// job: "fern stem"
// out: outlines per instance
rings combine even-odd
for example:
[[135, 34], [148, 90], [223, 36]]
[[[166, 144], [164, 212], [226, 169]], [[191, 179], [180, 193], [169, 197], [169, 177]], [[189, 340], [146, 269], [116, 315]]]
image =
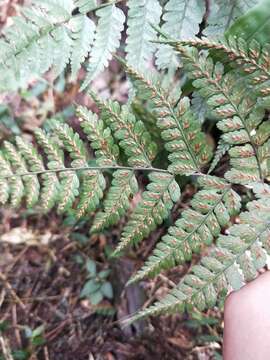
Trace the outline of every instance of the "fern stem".
[[[158, 168], [150, 167], [138, 167], [118, 166], [85, 166], [81, 167], [77, 167], [61, 168], [50, 170], [52, 169], [48, 169], [37, 171], [20, 173], [9, 175], [2, 176], [0, 173], [0, 179], [19, 177], [30, 176], [54, 173], [73, 171], [81, 171], [98, 170], [102, 171], [111, 170], [123, 170], [140, 171], [144, 171], [166, 173], [171, 173], [167, 170]], [[198, 173], [198, 175], [202, 175], [200, 174]]]

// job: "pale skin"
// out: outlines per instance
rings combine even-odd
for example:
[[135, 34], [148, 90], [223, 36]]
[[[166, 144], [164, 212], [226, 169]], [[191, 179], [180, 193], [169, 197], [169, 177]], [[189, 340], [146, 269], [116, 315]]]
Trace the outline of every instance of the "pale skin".
[[224, 360], [270, 360], [270, 271], [267, 271], [256, 279], [248, 284], [238, 291], [230, 294], [226, 300], [225, 305], [224, 324], [224, 335], [223, 356]]

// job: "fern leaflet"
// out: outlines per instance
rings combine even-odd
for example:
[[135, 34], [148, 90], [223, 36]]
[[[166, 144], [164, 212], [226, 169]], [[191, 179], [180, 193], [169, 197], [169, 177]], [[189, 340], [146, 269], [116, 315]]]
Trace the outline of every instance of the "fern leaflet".
[[204, 257], [199, 265], [193, 266], [190, 274], [185, 275], [179, 284], [174, 288], [170, 292], [165, 298], [139, 313], [132, 318], [133, 321], [145, 316], [154, 315], [179, 311], [183, 311], [186, 307], [191, 305], [201, 311], [215, 305], [219, 296], [230, 288], [237, 290], [244, 285], [245, 282], [252, 280], [257, 276], [257, 270], [263, 267], [266, 263], [270, 249], [269, 245], [270, 233], [269, 225], [270, 215], [270, 186], [263, 184], [258, 184], [252, 187], [258, 199], [248, 204], [248, 211], [244, 212], [240, 214], [240, 224], [233, 225], [228, 231], [228, 235], [220, 235], [217, 242], [217, 247], [213, 248], [209, 255]]

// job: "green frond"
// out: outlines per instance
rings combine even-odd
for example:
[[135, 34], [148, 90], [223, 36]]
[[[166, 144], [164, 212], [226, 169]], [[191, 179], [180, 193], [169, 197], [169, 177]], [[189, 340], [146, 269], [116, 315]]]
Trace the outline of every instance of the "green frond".
[[158, 0], [128, 0], [127, 4], [129, 9], [128, 14], [127, 27], [126, 56], [127, 62], [134, 67], [138, 69], [145, 69], [152, 59], [154, 51], [156, 50], [156, 45], [150, 42], [156, 39], [156, 33], [152, 26], [153, 25], [159, 25], [162, 9]]
[[98, 24], [96, 30], [91, 56], [87, 70], [87, 75], [82, 85], [81, 90], [85, 89], [91, 81], [96, 76], [107, 67], [109, 60], [111, 60], [113, 52], [119, 47], [121, 37], [121, 33], [124, 28], [125, 16], [122, 10], [113, 5], [110, 6], [107, 6], [98, 10], [96, 14], [99, 18]]
[[201, 190], [195, 194], [190, 204], [190, 208], [182, 212], [181, 218], [176, 221], [174, 225], [169, 228], [166, 234], [157, 245], [153, 253], [138, 272], [131, 278], [130, 283], [140, 280], [147, 276], [153, 276], [159, 273], [164, 269], [169, 269], [175, 266], [191, 260], [192, 252], [199, 253], [202, 247], [206, 245], [210, 245], [213, 241], [220, 233], [222, 229], [230, 224], [230, 217], [237, 214], [240, 210], [240, 203], [241, 199], [228, 183], [218, 178], [209, 176], [203, 176], [198, 179], [198, 183], [201, 188]]
[[70, 57], [72, 52], [72, 41], [66, 28], [56, 28], [52, 33], [52, 35], [54, 39], [55, 45], [54, 43], [53, 56], [53, 71], [55, 78], [59, 76], [64, 70], [69, 62]]
[[77, 107], [77, 113], [79, 117], [81, 123], [80, 124], [89, 141], [91, 146], [95, 152], [97, 164], [101, 166], [112, 165], [116, 164], [119, 156], [119, 148], [117, 144], [115, 144], [110, 128], [106, 127], [102, 119], [99, 119], [97, 115], [93, 113], [89, 110], [82, 106]]
[[[104, 211], [99, 211], [96, 215], [90, 232], [98, 232], [109, 226], [114, 225], [123, 216], [130, 205], [130, 199], [138, 190], [138, 186], [136, 178], [133, 171], [123, 170], [118, 170], [113, 173], [113, 179], [104, 202]], [[78, 107], [78, 113], [81, 118], [81, 125], [89, 140], [92, 148], [94, 149], [97, 160], [97, 164], [101, 165], [117, 165], [119, 158], [119, 148], [114, 142], [110, 128], [105, 128], [105, 125], [102, 119], [98, 119], [97, 115], [82, 107]]]
[[174, 203], [178, 201], [180, 197], [180, 188], [173, 175], [169, 174], [152, 172], [149, 175], [150, 182], [147, 186], [147, 190], [143, 192], [142, 199], [138, 204], [131, 216], [121, 235], [120, 242], [113, 255], [116, 255], [131, 244], [138, 244], [142, 239], [146, 237], [169, 216], [169, 212], [172, 208]]
[[[41, 187], [37, 177], [34, 177], [35, 181], [35, 184], [32, 184], [32, 197], [35, 199], [29, 205], [29, 207], [33, 207], [39, 200], [39, 194], [41, 201], [41, 206], [44, 211], [48, 211], [54, 206], [56, 198], [57, 198], [58, 182], [57, 178], [55, 174], [42, 174], [42, 185]], [[31, 143], [25, 141], [20, 137], [16, 137], [16, 143], [18, 150], [23, 156], [29, 166], [30, 171], [41, 171], [45, 170], [44, 164], [42, 159], [36, 150]], [[41, 188], [41, 195], [40, 192], [40, 186]]]
[[154, 85], [153, 83], [127, 64], [123, 63], [128, 74], [138, 88], [147, 93], [148, 91], [150, 97], [155, 105], [154, 113], [157, 118], [157, 126], [162, 130], [161, 134], [162, 138], [165, 142], [165, 148], [170, 153], [169, 158], [171, 164], [168, 169], [172, 173], [177, 174], [186, 175], [198, 172], [204, 164], [208, 163], [212, 155], [211, 149], [207, 142], [205, 135], [202, 132], [200, 123], [194, 117], [190, 109], [190, 103], [188, 98], [183, 98], [179, 103], [178, 108], [174, 108], [174, 105], [170, 103], [167, 97], [159, 87]]
[[[1, 180], [0, 178], [0, 203], [4, 205], [5, 204], [6, 204], [9, 198], [11, 190], [12, 190], [11, 187], [10, 182], [6, 179], [2, 178]], [[13, 174], [9, 163], [5, 158], [3, 152], [0, 152], [0, 166], [1, 172], [3, 175], [4, 176], [10, 176], [12, 180], [12, 174]], [[16, 178], [13, 178], [13, 182], [15, 179]], [[14, 200], [10, 202], [12, 203]]]
[[[34, 0], [31, 6], [23, 8], [23, 16], [13, 18], [13, 24], [4, 30], [4, 37], [0, 41], [1, 59], [0, 70], [1, 90], [15, 90], [20, 86], [25, 87], [31, 79], [41, 76], [52, 67], [55, 78], [62, 73], [69, 63], [71, 62], [72, 78], [75, 78], [82, 64], [90, 52], [91, 58], [88, 67], [88, 73], [83, 85], [84, 87], [107, 66], [113, 52], [119, 47], [125, 16], [123, 12], [113, 4], [102, 7], [96, 11], [98, 19], [97, 29], [94, 22], [85, 14], [96, 7], [93, 1], [80, 1], [75, 3], [71, 1], [47, 1]], [[77, 5], [82, 13], [72, 15]]]
[[72, 46], [72, 50], [70, 58], [72, 74], [72, 78], [75, 79], [78, 72], [82, 64], [87, 56], [94, 41], [95, 27], [95, 23], [85, 15], [74, 17], [70, 20], [70, 26], [72, 30], [72, 38], [73, 42]]
[[208, 173], [209, 174], [214, 170], [220, 161], [223, 156], [227, 153], [231, 146], [231, 145], [223, 141], [223, 139], [221, 139], [218, 144], [216, 149], [214, 157], [209, 168]]
[[[43, 190], [41, 194], [41, 205], [44, 211], [48, 211], [53, 208], [56, 203], [58, 199], [62, 199], [67, 189], [65, 189], [65, 185], [63, 182], [59, 183], [58, 176], [54, 173], [45, 173], [41, 175], [43, 182]], [[47, 165], [48, 169], [52, 170], [61, 168], [65, 168], [63, 158], [63, 153], [55, 143], [49, 138], [44, 131], [40, 129], [35, 129], [35, 137], [37, 142], [44, 151], [46, 155], [48, 160]], [[62, 177], [69, 175], [63, 172]], [[65, 208], [65, 204], [61, 206]]]
[[215, 0], [211, 7], [210, 13], [207, 20], [207, 26], [204, 32], [208, 37], [215, 37], [222, 36], [227, 29], [231, 26], [236, 19], [248, 11], [252, 7], [257, 4], [257, 0]]
[[82, 177], [83, 177], [82, 184], [82, 188], [80, 194], [80, 199], [76, 211], [76, 217], [79, 218], [84, 215], [88, 212], [94, 212], [99, 205], [100, 201], [103, 197], [103, 192], [106, 187], [106, 182], [104, 177], [101, 171], [84, 171]]
[[258, 199], [248, 204], [248, 211], [244, 212], [240, 214], [240, 223], [232, 226], [227, 231], [227, 235], [220, 235], [217, 241], [217, 245], [212, 250], [209, 255], [202, 258], [200, 264], [193, 266], [190, 273], [186, 275], [175, 288], [171, 290], [165, 298], [146, 309], [140, 312], [130, 320], [133, 321], [149, 315], [155, 315], [177, 311], [182, 311], [186, 308], [191, 306], [201, 311], [207, 308], [213, 307], [217, 301], [217, 297], [227, 292], [231, 289], [237, 290], [242, 287], [245, 283], [254, 279], [257, 275], [257, 270], [261, 269], [267, 263], [267, 256], [270, 252], [269, 242], [270, 230], [269, 226], [270, 214], [270, 188], [267, 184], [259, 184], [253, 185], [253, 189]]
[[105, 228], [113, 225], [117, 223], [130, 207], [130, 198], [138, 192], [138, 185], [136, 177], [133, 171], [123, 170], [118, 170], [113, 173], [113, 179], [110, 188], [104, 201], [104, 211], [97, 213], [92, 226], [91, 231], [92, 233], [99, 232]]
[[1, 57], [1, 63], [0, 67], [1, 73], [1, 90], [11, 89], [13, 90], [20, 86], [25, 86], [29, 81], [31, 77], [39, 76], [46, 72], [50, 67], [54, 67], [56, 76], [60, 73], [68, 62], [71, 49], [71, 41], [67, 24], [71, 17], [72, 9], [73, 5], [72, 1], [58, 2], [60, 1], [39, 1], [35, 0], [32, 6], [23, 8], [23, 16], [13, 18], [13, 24], [4, 30], [4, 38], [0, 39]]
[[[12, 186], [11, 195], [12, 195], [11, 202], [12, 206], [16, 207], [19, 206], [25, 194], [27, 207], [33, 207], [36, 203], [38, 199], [40, 187], [37, 177], [34, 175], [29, 176], [23, 176], [22, 179], [18, 178], [11, 179], [11, 188]], [[19, 175], [28, 172], [25, 160], [23, 158], [19, 153], [13, 144], [6, 141], [4, 143], [4, 149], [6, 158], [10, 163], [14, 174]], [[15, 190], [15, 185], [19, 187]]]
[[249, 184], [261, 180], [269, 175], [269, 159], [266, 152], [261, 150], [261, 147], [268, 148], [268, 132], [263, 132], [268, 123], [264, 121], [265, 111], [258, 101], [257, 97], [251, 92], [246, 93], [245, 81], [239, 80], [239, 74], [235, 71], [224, 73], [224, 69], [222, 64], [218, 62], [215, 65], [211, 58], [199, 54], [196, 48], [184, 48], [179, 43], [175, 43], [174, 47], [181, 53], [185, 68], [189, 77], [193, 80], [193, 85], [206, 101], [208, 106], [212, 113], [219, 121], [216, 126], [223, 132], [222, 141], [232, 147], [229, 151], [232, 169], [227, 172], [225, 176], [231, 183]]
[[[199, 25], [202, 21], [205, 10], [205, 5], [203, 1], [197, 0], [169, 0], [166, 4], [164, 8], [165, 11], [162, 18], [164, 22], [161, 28], [163, 32], [177, 39], [189, 39], [195, 36], [199, 31]], [[168, 45], [160, 45], [156, 55], [156, 64], [161, 69], [171, 68], [176, 69], [179, 65], [179, 60], [173, 48]], [[134, 66], [131, 62], [130, 64]]]
[[151, 167], [151, 163], [154, 159], [157, 152], [157, 145], [152, 141], [150, 133], [146, 129], [144, 123], [136, 118], [127, 105], [120, 107], [119, 103], [111, 101], [104, 102], [95, 95], [96, 94], [90, 93], [101, 111], [101, 116], [104, 122], [109, 125], [113, 133], [113, 135], [119, 142], [119, 146], [124, 150], [128, 160], [128, 164], [131, 166], [140, 166]]
[[74, 132], [74, 131], [70, 126], [66, 124], [62, 124], [57, 121], [52, 121], [51, 124], [57, 136], [63, 143], [64, 148], [69, 154], [72, 160], [71, 165], [72, 167], [87, 166], [87, 151], [85, 146], [83, 142], [80, 138], [78, 133]]
[[[76, 216], [79, 218], [88, 212], [92, 212], [98, 207], [100, 200], [103, 196], [103, 192], [106, 186], [106, 181], [101, 171], [95, 170], [90, 171], [83, 171], [80, 177], [82, 183], [81, 188], [79, 201], [77, 207]], [[65, 149], [69, 154], [72, 160], [71, 165], [73, 167], [87, 167], [88, 163], [87, 155], [87, 151], [83, 142], [80, 138], [78, 133], [75, 133], [73, 129], [66, 124], [60, 124], [54, 121], [53, 126], [57, 135], [63, 143]], [[62, 198], [67, 201], [68, 207], [71, 206], [79, 192], [80, 182], [76, 174], [69, 173], [67, 178], [66, 173], [62, 175], [64, 178], [64, 182], [68, 188], [72, 189], [73, 197], [68, 201], [66, 195]], [[65, 206], [63, 210], [67, 210]]]
[[223, 61], [227, 60], [232, 68], [237, 68], [241, 75], [246, 81], [247, 86], [249, 86], [249, 91], [254, 92], [258, 97], [262, 98], [269, 97], [270, 93], [269, 81], [270, 79], [270, 66], [269, 62], [270, 54], [270, 49], [268, 44], [265, 44], [262, 48], [261, 44], [254, 39], [248, 42], [241, 38], [230, 37], [221, 40], [218, 42], [210, 41], [206, 39], [197, 39], [180, 42], [184, 45], [193, 46], [199, 49], [205, 49], [214, 51], [213, 54], [220, 57], [222, 56]]
[[[78, 134], [73, 131], [67, 124], [61, 124], [55, 121], [51, 121], [51, 126], [54, 131], [54, 137], [40, 129], [35, 130], [35, 136], [37, 143], [44, 151], [44, 160], [39, 154], [38, 149], [32, 144], [24, 140], [20, 137], [16, 137], [16, 147], [12, 144], [8, 142], [4, 142], [4, 146], [3, 153], [0, 154], [0, 165], [1, 175], [5, 177], [1, 179], [1, 201], [6, 203], [9, 198], [12, 206], [19, 206], [25, 196], [27, 206], [32, 208], [36, 205], [40, 205], [42, 210], [47, 212], [57, 204], [59, 213], [68, 211], [74, 206], [76, 206], [75, 214], [79, 217], [88, 212], [94, 211], [99, 205], [100, 200], [103, 196], [103, 192], [106, 186], [105, 179], [101, 171], [97, 169], [91, 170], [88, 165], [88, 154], [85, 146]], [[70, 157], [70, 167], [66, 168], [63, 158], [63, 152], [60, 147], [62, 144], [57, 142], [55, 136], [61, 140], [64, 150], [68, 152]], [[78, 169], [84, 169], [79, 172]]]

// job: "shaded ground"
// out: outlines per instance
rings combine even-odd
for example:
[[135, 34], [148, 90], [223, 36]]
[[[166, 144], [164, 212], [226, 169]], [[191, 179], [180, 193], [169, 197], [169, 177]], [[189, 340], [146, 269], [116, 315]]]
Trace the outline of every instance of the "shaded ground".
[[[124, 283], [134, 269], [134, 261], [127, 257], [110, 264], [99, 250], [113, 241], [113, 233], [93, 239], [92, 245], [73, 240], [67, 235], [67, 231], [53, 215], [49, 218], [42, 219], [37, 216], [30, 216], [26, 219], [5, 211], [1, 228], [2, 238], [6, 243], [0, 242], [0, 312], [1, 336], [12, 351], [19, 350], [29, 354], [28, 359], [63, 360], [75, 359], [79, 360], [90, 359], [120, 360], [131, 359], [137, 360], [168, 359], [219, 359], [214, 353], [220, 349], [219, 342], [222, 330], [210, 313], [201, 323], [191, 322], [186, 315], [177, 315], [148, 320], [130, 327], [123, 328], [119, 320], [134, 311], [145, 303], [155, 299], [154, 290], [163, 284], [157, 296], [166, 291], [172, 281], [176, 281], [185, 269], [179, 267], [167, 277], [158, 278], [154, 281], [149, 281], [131, 288], [124, 289]], [[89, 301], [80, 299], [80, 292], [86, 279], [85, 267], [77, 262], [78, 257], [95, 259], [101, 270], [109, 266], [113, 269], [111, 277], [114, 289], [114, 298], [112, 302], [104, 301], [100, 307], [109, 311], [116, 310], [114, 315], [98, 315]], [[33, 330], [42, 325], [43, 329], [40, 341], [33, 341], [26, 336], [27, 327]], [[142, 250], [136, 256], [142, 256]]]

